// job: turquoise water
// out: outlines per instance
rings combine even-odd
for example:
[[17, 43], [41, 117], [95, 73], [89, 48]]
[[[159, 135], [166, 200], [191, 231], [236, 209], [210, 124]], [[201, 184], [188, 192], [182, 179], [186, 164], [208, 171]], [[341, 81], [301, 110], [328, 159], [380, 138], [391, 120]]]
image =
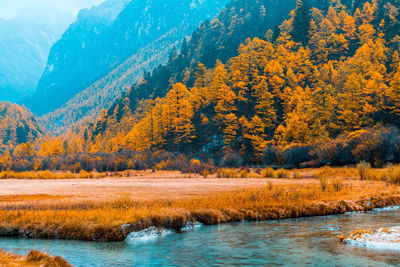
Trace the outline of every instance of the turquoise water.
[[390, 226], [400, 226], [400, 210], [363, 213], [357, 213], [335, 216], [317, 217], [253, 223], [249, 222], [207, 227], [203, 226], [183, 233], [171, 234], [145, 241], [113, 243], [101, 243], [57, 240], [33, 240], [10, 238], [0, 238], [0, 248], [17, 254], [26, 255], [31, 248], [46, 252], [52, 255], [60, 255], [76, 266], [190, 266], [235, 265], [302, 266], [387, 266], [400, 265], [399, 251], [379, 250], [343, 244], [337, 241], [337, 236], [356, 229], [375, 228]]

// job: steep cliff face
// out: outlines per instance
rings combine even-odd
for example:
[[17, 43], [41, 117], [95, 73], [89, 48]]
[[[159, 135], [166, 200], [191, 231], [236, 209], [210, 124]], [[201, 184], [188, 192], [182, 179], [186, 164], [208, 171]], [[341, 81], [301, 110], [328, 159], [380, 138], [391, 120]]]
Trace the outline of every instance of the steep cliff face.
[[[134, 55], [141, 49], [167, 35], [166, 41], [159, 44], [157, 49], [164, 48], [169, 49], [171, 45], [188, 34], [199, 25], [200, 21], [213, 17], [228, 0], [207, 1], [203, 0], [169, 0], [161, 4], [157, 1], [151, 0], [109, 0], [103, 4], [89, 10], [85, 10], [80, 13], [76, 22], [72, 25], [58, 42], [52, 48], [46, 68], [34, 94], [27, 102], [33, 111], [39, 114], [44, 114], [60, 107], [80, 92], [108, 74], [112, 70]], [[147, 61], [151, 55], [143, 55], [143, 61]], [[155, 59], [161, 62], [166, 58], [161, 56]]]
[[74, 20], [73, 15], [59, 11], [53, 8], [43, 5], [23, 9], [15, 18], [8, 20], [0, 20], [0, 100], [16, 101], [22, 96], [34, 90], [43, 72], [51, 46], [57, 41], [68, 26]]

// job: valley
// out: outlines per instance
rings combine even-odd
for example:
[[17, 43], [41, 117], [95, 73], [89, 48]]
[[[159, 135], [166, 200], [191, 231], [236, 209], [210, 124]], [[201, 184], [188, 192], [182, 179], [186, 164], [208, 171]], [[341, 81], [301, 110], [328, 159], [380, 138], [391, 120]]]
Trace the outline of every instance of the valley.
[[[216, 0], [171, 0], [162, 2], [151, 0], [112, 0], [79, 2], [82, 9], [71, 17], [67, 10], [78, 3], [54, 1], [50, 7], [40, 4], [26, 5], [14, 19], [0, 19], [0, 101], [0, 150], [0, 265], [21, 266], [75, 266], [227, 265], [384, 266], [400, 264], [396, 255], [399, 228], [400, 184], [400, 2], [396, 0]], [[10, 8], [0, 2], [0, 8]]]

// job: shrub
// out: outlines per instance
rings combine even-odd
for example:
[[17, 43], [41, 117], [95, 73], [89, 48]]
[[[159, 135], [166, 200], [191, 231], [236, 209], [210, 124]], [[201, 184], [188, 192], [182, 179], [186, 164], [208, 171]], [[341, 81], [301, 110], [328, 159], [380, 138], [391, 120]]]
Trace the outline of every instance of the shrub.
[[239, 178], [240, 176], [239, 172], [235, 169], [223, 168], [225, 169], [218, 169], [217, 173], [217, 177], [220, 178]]
[[248, 172], [247, 175], [246, 179], [247, 178], [260, 178], [261, 177], [260, 174], [259, 174], [255, 172]]
[[319, 143], [316, 147], [311, 153], [316, 157], [317, 165], [325, 165], [327, 164], [341, 166], [353, 163], [353, 156], [351, 152], [351, 148], [348, 144], [347, 136], [342, 135], [331, 141], [323, 142]]
[[83, 179], [94, 178], [94, 174], [92, 172], [88, 172], [84, 170], [81, 170], [79, 174], [79, 178]]
[[210, 173], [209, 170], [205, 169], [204, 169], [199, 173], [204, 177], [202, 178], [207, 178], [208, 177]]
[[270, 145], [265, 149], [264, 154], [264, 164], [269, 165], [276, 163], [277, 163], [279, 156], [279, 150], [275, 147]]
[[76, 178], [76, 175], [71, 173], [53, 173], [49, 171], [29, 172], [20, 172], [8, 171], [4, 171], [0, 173], [0, 179], [71, 179]]
[[249, 171], [246, 169], [242, 169], [244, 170], [241, 170], [240, 174], [240, 178], [249, 178]]
[[223, 158], [222, 162], [222, 166], [225, 167], [237, 168], [243, 165], [243, 159], [238, 153], [232, 152], [228, 152]]
[[280, 169], [276, 171], [276, 177], [279, 178], [289, 178], [288, 173], [288, 171], [283, 169]]
[[145, 170], [149, 168], [149, 166], [143, 159], [137, 158], [139, 159], [134, 160], [133, 165], [135, 170]]
[[54, 258], [44, 253], [34, 250], [33, 250], [27, 255], [26, 260], [26, 264], [27, 262], [29, 266], [44, 266], [65, 267], [73, 267], [66, 260], [59, 256], [55, 257]]
[[200, 166], [201, 163], [200, 160], [196, 159], [191, 159], [190, 162], [191, 165], [196, 167]]
[[291, 175], [291, 178], [296, 179], [301, 179], [301, 173], [298, 171], [293, 171]]
[[328, 186], [328, 179], [325, 177], [320, 177], [319, 180], [321, 189], [323, 192], [326, 191], [326, 190]]
[[327, 166], [324, 167], [319, 169], [314, 172], [315, 176], [318, 177], [334, 178], [339, 177], [357, 178], [359, 177], [359, 173], [357, 169], [355, 168], [342, 167], [340, 168], [334, 168]]
[[344, 186], [343, 181], [343, 179], [341, 178], [334, 178], [331, 184], [332, 184], [332, 185], [334, 189], [334, 190], [338, 192], [342, 190]]
[[383, 174], [383, 178], [390, 183], [400, 185], [400, 165], [389, 165], [391, 166], [387, 167]]
[[378, 129], [364, 129], [350, 133], [348, 136], [349, 142], [351, 147], [353, 147], [352, 153], [354, 157], [357, 161], [365, 161], [369, 162], [376, 167], [380, 167], [387, 162], [391, 162], [399, 157], [400, 133], [398, 129], [394, 128], [382, 128]]
[[365, 161], [361, 161], [357, 166], [358, 173], [360, 177], [361, 180], [365, 180], [368, 179], [370, 170], [371, 169], [371, 165]]
[[311, 155], [311, 151], [315, 148], [313, 146], [307, 145], [290, 145], [286, 147], [285, 147], [282, 153], [282, 157], [285, 164], [290, 165], [290, 166], [295, 168], [299, 168], [303, 162], [309, 162], [313, 159]]
[[274, 176], [274, 172], [273, 168], [269, 167], [264, 169], [263, 168], [261, 175], [264, 178], [273, 178]]
[[72, 165], [71, 166], [69, 169], [74, 173], [79, 173], [82, 168], [81, 164], [78, 162]]
[[154, 166], [154, 169], [158, 171], [165, 170], [167, 169], [167, 163], [166, 161], [162, 161], [158, 163]]
[[273, 188], [273, 185], [271, 181], [269, 181], [267, 187], [270, 192]]

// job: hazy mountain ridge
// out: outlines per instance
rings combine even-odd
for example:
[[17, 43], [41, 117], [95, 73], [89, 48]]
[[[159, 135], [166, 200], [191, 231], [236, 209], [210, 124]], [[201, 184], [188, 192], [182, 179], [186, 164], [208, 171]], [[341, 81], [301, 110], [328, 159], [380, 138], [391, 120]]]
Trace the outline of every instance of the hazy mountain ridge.
[[[113, 9], [113, 2], [122, 3], [115, 0], [108, 1], [98, 7], [83, 11], [79, 14], [77, 22], [72, 24], [61, 40], [54, 45], [51, 51], [46, 69], [39, 83], [35, 94], [27, 102], [32, 111], [39, 114], [44, 114], [60, 107], [66, 103], [77, 94], [109, 73], [113, 69], [143, 48], [170, 32], [173, 28], [177, 28], [175, 39], [179, 40], [192, 31], [203, 20], [214, 16], [227, 0], [211, 1], [169, 1], [161, 5], [152, 0], [140, 1], [130, 1], [111, 24], [109, 17], [103, 22], [104, 9]], [[46, 105], [38, 104], [51, 97], [53, 101]], [[170, 46], [169, 42], [166, 47]]]
[[59, 133], [75, 125], [96, 120], [102, 109], [108, 109], [112, 103], [124, 93], [128, 87], [142, 79], [144, 71], [150, 71], [160, 64], [166, 63], [168, 56], [170, 50], [179, 45], [178, 40], [174, 43], [171, 41], [162, 46], [158, 46], [159, 42], [163, 42], [164, 38], [152, 44], [147, 46], [118, 66], [105, 76], [75, 96], [60, 108], [39, 118], [42, 124], [55, 133]]
[[[200, 21], [213, 18], [218, 12], [225, 1], [219, 1], [210, 6], [204, 3], [202, 7], [195, 5], [196, 1], [192, 1], [189, 6], [189, 2], [185, 2], [185, 8], [181, 8], [186, 11], [186, 7], [190, 6], [189, 11], [194, 14], [189, 20], [186, 14], [181, 22], [171, 23], [178, 26], [172, 28], [162, 36], [139, 50], [113, 69], [103, 77], [76, 95], [61, 107], [54, 111], [42, 116], [41, 121], [49, 128], [53, 130], [61, 130], [72, 125], [78, 121], [90, 117], [95, 118], [103, 108], [108, 109], [111, 104], [129, 87], [142, 79], [144, 71], [151, 71], [154, 67], [167, 62], [169, 53], [173, 47], [179, 47], [183, 37], [190, 34], [198, 25]], [[125, 15], [119, 15], [127, 17], [130, 11], [124, 10]], [[165, 20], [160, 23], [165, 25]]]
[[48, 55], [51, 47], [61, 36], [69, 24], [74, 19], [72, 15], [44, 5], [27, 7], [21, 10], [15, 18], [8, 20], [0, 20], [0, 49], [1, 53], [0, 62], [0, 100], [16, 101], [24, 95], [34, 90], [46, 65]]

